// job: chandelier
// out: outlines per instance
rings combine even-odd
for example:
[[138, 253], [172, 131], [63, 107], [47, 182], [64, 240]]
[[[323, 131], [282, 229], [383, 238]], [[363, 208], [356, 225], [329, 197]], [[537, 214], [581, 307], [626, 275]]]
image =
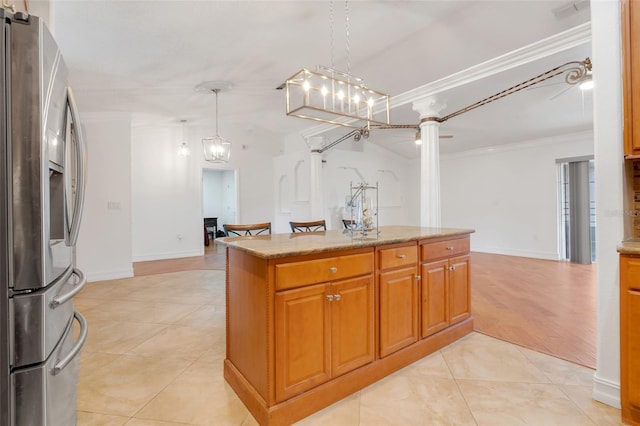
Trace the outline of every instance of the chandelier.
[[367, 88], [361, 78], [328, 67], [318, 66], [316, 72], [304, 68], [286, 80], [285, 84], [286, 92], [286, 115], [298, 117], [336, 125], [358, 128], [367, 127], [371, 124], [386, 125], [390, 124], [389, 103], [389, 95]]
[[366, 87], [362, 78], [350, 74], [349, 13], [348, 0], [345, 0], [345, 23], [347, 47], [347, 72], [336, 70], [333, 65], [333, 1], [329, 1], [329, 6], [331, 45], [331, 67], [317, 66], [316, 70], [302, 69], [286, 80], [284, 84], [286, 91], [286, 115], [313, 120], [320, 122], [356, 128], [369, 128], [371, 124], [382, 125], [390, 125], [389, 102], [389, 95]]
[[186, 120], [183, 119], [179, 121], [182, 123], [182, 143], [179, 145], [178, 152], [180, 156], [187, 157], [190, 155], [190, 148], [186, 140], [185, 133], [185, 126]]
[[[230, 156], [231, 142], [219, 135], [218, 128], [218, 93], [222, 89], [218, 87], [208, 88], [215, 94], [216, 102], [215, 123], [216, 123], [215, 127], [216, 131], [215, 136], [207, 137], [202, 139], [204, 156], [206, 161], [214, 163], [225, 163], [229, 161]], [[205, 82], [201, 85], [204, 86]]]

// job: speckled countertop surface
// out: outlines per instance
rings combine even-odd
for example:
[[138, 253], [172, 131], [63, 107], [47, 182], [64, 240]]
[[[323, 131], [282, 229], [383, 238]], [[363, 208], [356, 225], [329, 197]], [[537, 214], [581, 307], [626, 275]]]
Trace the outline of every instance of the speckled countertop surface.
[[227, 237], [214, 240], [229, 247], [249, 252], [256, 256], [266, 259], [350, 249], [413, 241], [431, 238], [469, 234], [475, 230], [448, 228], [426, 228], [407, 226], [386, 226], [379, 228], [379, 235], [371, 234], [365, 237], [356, 233], [352, 236], [349, 232], [333, 230], [309, 233], [288, 233], [259, 236], [239, 237]]
[[640, 239], [636, 238], [632, 238], [634, 239], [629, 239], [624, 241], [617, 247], [617, 251], [621, 254], [640, 255]]

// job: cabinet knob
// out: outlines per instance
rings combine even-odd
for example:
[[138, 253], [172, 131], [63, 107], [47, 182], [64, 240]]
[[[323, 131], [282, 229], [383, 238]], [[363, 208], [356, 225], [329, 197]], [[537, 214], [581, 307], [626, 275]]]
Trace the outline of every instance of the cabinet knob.
[[445, 250], [452, 251], [454, 250], [454, 247], [452, 246], [450, 246], [445, 248], [447, 249]]
[[330, 267], [329, 270], [330, 273], [335, 274], [336, 274], [338, 270], [337, 267]]
[[399, 254], [397, 257], [400, 259], [405, 259], [406, 257], [406, 255], [404, 254]]
[[453, 265], [448, 268], [451, 272], [452, 271], [455, 270], [455, 266]]
[[334, 297], [334, 295], [328, 294], [330, 295], [326, 295], [326, 299], [329, 301], [333, 301]]
[[334, 296], [334, 300], [339, 301], [341, 299], [341, 295], [339, 294], [335, 294]]

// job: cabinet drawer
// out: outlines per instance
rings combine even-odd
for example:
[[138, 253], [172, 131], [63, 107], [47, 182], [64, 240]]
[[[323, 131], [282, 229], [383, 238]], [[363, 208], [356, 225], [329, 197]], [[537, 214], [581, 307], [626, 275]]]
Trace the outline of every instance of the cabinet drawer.
[[384, 270], [394, 268], [401, 266], [406, 266], [415, 265], [417, 262], [417, 247], [414, 245], [408, 246], [384, 249], [379, 251], [379, 269]]
[[350, 255], [321, 259], [289, 263], [276, 265], [275, 269], [276, 283], [276, 290], [298, 287], [305, 285], [334, 281], [346, 278], [369, 274], [373, 274], [373, 253], [364, 253], [362, 254]]
[[470, 249], [470, 241], [468, 237], [462, 238], [436, 242], [432, 243], [426, 243], [421, 245], [421, 261], [427, 261], [449, 257], [455, 255], [468, 253]]

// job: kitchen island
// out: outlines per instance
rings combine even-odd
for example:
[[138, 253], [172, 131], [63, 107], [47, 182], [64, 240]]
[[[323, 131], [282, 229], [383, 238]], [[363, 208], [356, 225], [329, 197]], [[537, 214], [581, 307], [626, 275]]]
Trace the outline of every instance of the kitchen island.
[[287, 425], [305, 417], [426, 356], [471, 332], [469, 235], [473, 230], [390, 226], [379, 228], [379, 233], [365, 236], [339, 231], [220, 238], [217, 242], [226, 245], [227, 255], [226, 280], [226, 357], [224, 364], [224, 377], [261, 425]]

